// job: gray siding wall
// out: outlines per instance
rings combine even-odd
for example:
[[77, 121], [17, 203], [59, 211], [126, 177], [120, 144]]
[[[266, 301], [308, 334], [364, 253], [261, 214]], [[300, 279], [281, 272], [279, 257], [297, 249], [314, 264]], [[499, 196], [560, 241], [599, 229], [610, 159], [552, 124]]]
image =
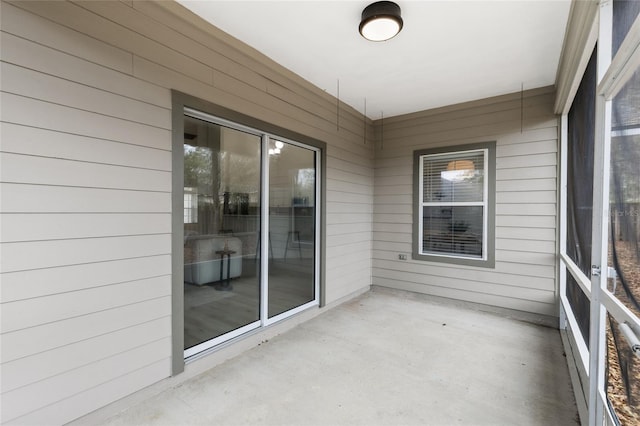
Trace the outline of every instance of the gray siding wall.
[[342, 104], [338, 129], [336, 123], [336, 100], [253, 50], [207, 24], [173, 2], [1, 2], [1, 83], [2, 120], [0, 153], [1, 229], [1, 311], [2, 423], [57, 424], [67, 422], [169, 376], [171, 344], [171, 88], [326, 142], [327, 150], [326, 303], [330, 303], [371, 285], [374, 153], [371, 135], [362, 135], [372, 124]]
[[[554, 91], [551, 87], [524, 92], [522, 101], [520, 93], [386, 119], [375, 123], [380, 135], [376, 146], [374, 212], [373, 284], [550, 316], [557, 316], [556, 287], [555, 279], [558, 119], [553, 113]], [[496, 192], [495, 269], [490, 269], [416, 260], [411, 260], [412, 240], [412, 152], [419, 149], [466, 144], [496, 140]], [[398, 254], [407, 254], [408, 260], [398, 260]]]

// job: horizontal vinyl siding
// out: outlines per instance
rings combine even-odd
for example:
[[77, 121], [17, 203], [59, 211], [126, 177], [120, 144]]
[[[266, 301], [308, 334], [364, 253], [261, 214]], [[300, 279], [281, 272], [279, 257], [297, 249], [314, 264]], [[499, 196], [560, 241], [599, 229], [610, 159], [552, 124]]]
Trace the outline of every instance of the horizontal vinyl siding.
[[[168, 90], [145, 83], [123, 73], [131, 73], [131, 54], [31, 14], [5, 2], [2, 6], [2, 144], [0, 153], [2, 196], [2, 306], [0, 330], [2, 334], [2, 423], [63, 423], [99, 407], [100, 396], [113, 382], [144, 371], [136, 386], [143, 387], [170, 375], [170, 225], [171, 205], [170, 98]], [[65, 411], [60, 408], [84, 394], [93, 396]], [[111, 390], [113, 399], [126, 395], [125, 387]]]
[[[516, 94], [385, 119], [382, 135], [376, 150], [374, 207], [373, 284], [546, 315], [557, 316], [555, 275], [558, 121], [553, 112], [554, 91], [548, 87], [525, 92], [523, 98]], [[490, 269], [415, 260], [411, 260], [413, 223], [412, 154], [414, 150], [466, 144], [496, 140], [496, 189], [495, 268]], [[407, 254], [410, 260], [398, 261], [398, 254]]]
[[[326, 288], [325, 301], [329, 303], [371, 285], [371, 264], [373, 205], [373, 143], [364, 144], [362, 136], [353, 140], [353, 144], [348, 150], [341, 144], [329, 143], [327, 147], [326, 212]], [[341, 257], [336, 255], [342, 253]]]
[[372, 123], [342, 103], [337, 113], [335, 99], [260, 54], [200, 20], [173, 2], [1, 2], [1, 79], [2, 125], [0, 129], [1, 257], [1, 319], [2, 424], [62, 424], [170, 376], [171, 363], [171, 88], [327, 143], [326, 300], [327, 304], [371, 285], [374, 158]]

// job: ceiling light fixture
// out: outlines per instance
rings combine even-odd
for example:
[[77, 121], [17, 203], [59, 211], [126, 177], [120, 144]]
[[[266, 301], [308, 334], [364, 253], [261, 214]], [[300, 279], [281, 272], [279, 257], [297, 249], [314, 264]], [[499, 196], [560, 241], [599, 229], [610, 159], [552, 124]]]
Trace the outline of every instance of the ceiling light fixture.
[[359, 27], [359, 31], [362, 36], [368, 40], [373, 41], [385, 41], [391, 39], [399, 33], [403, 26], [403, 21], [401, 17], [401, 9], [396, 3], [389, 1], [379, 1], [369, 5], [363, 10], [361, 20]]

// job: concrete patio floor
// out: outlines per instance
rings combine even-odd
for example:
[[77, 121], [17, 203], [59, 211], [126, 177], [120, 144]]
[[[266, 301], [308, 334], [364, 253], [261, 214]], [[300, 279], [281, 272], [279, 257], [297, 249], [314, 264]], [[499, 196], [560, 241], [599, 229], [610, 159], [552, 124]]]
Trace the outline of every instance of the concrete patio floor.
[[108, 425], [447, 425], [577, 425], [578, 416], [560, 336], [557, 330], [404, 293], [381, 291], [372, 291], [333, 309], [190, 380], [145, 401], [107, 420]]

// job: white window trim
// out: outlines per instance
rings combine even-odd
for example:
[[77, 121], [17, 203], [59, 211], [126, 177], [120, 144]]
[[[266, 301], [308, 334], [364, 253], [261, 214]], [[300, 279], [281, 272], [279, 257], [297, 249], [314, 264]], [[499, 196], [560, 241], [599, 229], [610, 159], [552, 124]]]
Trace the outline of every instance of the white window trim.
[[[433, 149], [423, 149], [414, 151], [414, 222], [412, 259], [417, 260], [450, 263], [491, 268], [495, 267], [495, 157], [496, 141], [468, 145], [445, 147]], [[483, 229], [482, 242], [482, 257], [460, 254], [423, 251], [422, 238], [424, 234], [423, 211], [424, 206], [479, 206], [483, 207], [482, 225]], [[483, 202], [425, 202], [423, 187], [424, 163], [423, 158], [428, 157], [446, 157], [454, 155], [483, 152], [484, 157], [483, 176]]]
[[[423, 207], [435, 207], [439, 206], [446, 207], [456, 207], [475, 206], [482, 207], [483, 211], [482, 257], [461, 254], [432, 252], [425, 252], [420, 244], [419, 247], [419, 255], [437, 256], [457, 258], [487, 260], [487, 230], [488, 186], [488, 179], [486, 178], [488, 171], [488, 149], [483, 149], [460, 151], [454, 151], [445, 153], [433, 154], [424, 154], [419, 156], [420, 162], [420, 184], [419, 188], [420, 206], [419, 233], [422, 237], [424, 229]], [[483, 153], [483, 201], [471, 202], [424, 202], [424, 158], [435, 158], [439, 157], [448, 158], [453, 155], [479, 153]]]

